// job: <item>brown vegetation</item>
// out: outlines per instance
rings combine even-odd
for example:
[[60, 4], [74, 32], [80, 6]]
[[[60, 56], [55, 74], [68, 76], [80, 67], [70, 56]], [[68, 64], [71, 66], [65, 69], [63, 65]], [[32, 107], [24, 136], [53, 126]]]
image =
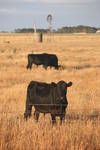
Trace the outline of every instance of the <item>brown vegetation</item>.
[[[37, 43], [31, 40], [27, 42], [20, 40], [18, 36], [15, 41], [7, 37], [8, 42], [3, 42], [5, 37], [2, 36], [3, 40], [0, 44], [0, 150], [14, 150], [33, 150], [37, 149], [46, 150], [83, 150], [100, 150], [100, 36], [92, 35], [68, 35], [63, 37], [53, 37], [53, 41], [49, 40], [43, 43]], [[57, 82], [62, 79], [66, 81], [66, 82], [71, 81], [73, 82], [73, 86], [68, 89], [68, 96], [67, 94], [69, 104], [67, 109], [66, 120], [61, 127], [59, 123], [59, 118], [56, 125], [52, 127], [50, 115], [46, 115], [45, 118], [41, 113], [38, 124], [35, 122], [32, 116], [29, 121], [25, 122], [23, 116], [25, 110], [25, 106], [26, 92], [27, 86], [31, 80], [50, 82], [52, 81]], [[43, 69], [41, 65], [40, 67], [33, 66], [32, 71], [26, 70], [27, 60], [27, 54], [31, 52], [36, 53], [40, 53], [44, 52], [53, 53], [57, 54], [59, 61], [59, 65], [63, 66], [58, 70], [48, 68], [47, 70]]]

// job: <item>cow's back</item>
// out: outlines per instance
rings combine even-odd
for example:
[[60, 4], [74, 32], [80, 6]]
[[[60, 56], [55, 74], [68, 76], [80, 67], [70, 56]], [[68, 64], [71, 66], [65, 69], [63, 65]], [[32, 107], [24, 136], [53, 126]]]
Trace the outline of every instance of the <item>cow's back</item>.
[[[29, 85], [27, 90], [28, 90], [30, 97], [31, 95], [30, 99], [31, 97], [31, 101], [34, 105], [34, 103], [38, 103], [38, 104], [45, 101], [42, 99], [47, 99], [48, 99], [51, 94], [51, 86], [49, 84], [41, 82], [31, 81]], [[46, 101], [49, 102], [47, 100]]]

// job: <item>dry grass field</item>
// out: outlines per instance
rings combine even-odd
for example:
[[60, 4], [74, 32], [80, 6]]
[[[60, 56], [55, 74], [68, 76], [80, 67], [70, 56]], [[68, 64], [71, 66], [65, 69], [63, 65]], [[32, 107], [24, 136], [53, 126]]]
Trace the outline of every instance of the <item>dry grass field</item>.
[[[24, 38], [22, 39], [17, 34], [11, 39], [11, 35], [7, 35], [7, 39], [9, 42], [4, 41], [6, 36], [1, 35], [0, 38], [0, 150], [100, 150], [100, 35], [75, 35], [53, 36], [52, 39], [46, 40], [42, 43], [37, 42], [34, 40], [30, 39], [26, 42]], [[33, 116], [25, 123], [23, 116], [25, 109], [26, 92], [28, 84], [32, 80], [41, 81], [50, 83], [51, 81], [57, 82], [60, 80], [69, 81], [73, 81], [73, 86], [68, 89], [68, 105], [65, 122], [61, 127], [59, 123], [59, 117], [57, 120], [57, 125], [52, 126], [51, 122], [51, 118], [48, 113], [45, 117], [41, 113], [38, 124], [34, 121]], [[33, 66], [31, 71], [26, 69], [27, 61], [27, 54], [32, 52], [33, 53], [42, 53], [44, 52], [53, 53], [57, 55], [59, 59], [59, 63], [62, 67], [58, 70], [48, 68], [46, 71], [42, 66], [39, 67]], [[27, 36], [24, 37], [27, 38]]]

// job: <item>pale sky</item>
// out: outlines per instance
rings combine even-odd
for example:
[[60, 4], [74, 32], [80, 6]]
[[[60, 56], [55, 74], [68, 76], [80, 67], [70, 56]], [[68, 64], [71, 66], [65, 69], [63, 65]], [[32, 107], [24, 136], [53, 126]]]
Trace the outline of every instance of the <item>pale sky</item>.
[[12, 31], [17, 28], [32, 28], [35, 20], [37, 28], [48, 28], [48, 23], [46, 19], [46, 18], [48, 14], [52, 14], [53, 18], [53, 28], [59, 28], [63, 26], [70, 26], [83, 25], [87, 25], [91, 26], [100, 27], [100, 0], [0, 0], [0, 31]]

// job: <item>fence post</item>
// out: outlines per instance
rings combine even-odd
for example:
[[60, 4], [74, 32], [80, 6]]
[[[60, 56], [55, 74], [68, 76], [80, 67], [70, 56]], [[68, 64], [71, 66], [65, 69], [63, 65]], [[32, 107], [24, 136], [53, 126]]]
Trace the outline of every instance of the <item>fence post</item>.
[[43, 33], [41, 31], [40, 36], [40, 41], [42, 44], [43, 40]]

